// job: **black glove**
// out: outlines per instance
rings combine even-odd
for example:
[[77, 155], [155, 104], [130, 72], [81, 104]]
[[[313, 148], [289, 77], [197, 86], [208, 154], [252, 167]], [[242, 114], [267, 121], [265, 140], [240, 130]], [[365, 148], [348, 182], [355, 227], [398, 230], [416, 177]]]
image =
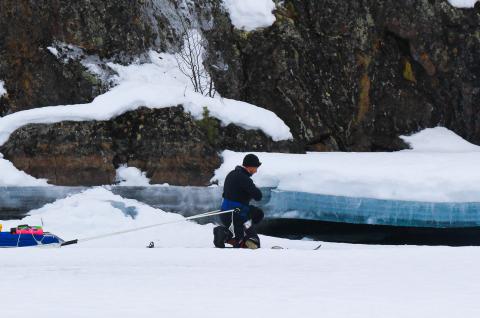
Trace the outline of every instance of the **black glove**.
[[262, 209], [259, 208], [254, 206], [250, 206], [249, 213], [249, 218], [251, 219], [253, 224], [257, 224], [261, 222], [262, 221], [264, 217], [264, 213]]

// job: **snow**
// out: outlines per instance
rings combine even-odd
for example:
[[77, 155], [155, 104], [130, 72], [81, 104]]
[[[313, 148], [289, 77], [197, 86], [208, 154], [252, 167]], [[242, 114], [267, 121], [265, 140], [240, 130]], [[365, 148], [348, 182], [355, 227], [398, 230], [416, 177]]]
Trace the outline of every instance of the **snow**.
[[[413, 146], [413, 150], [385, 153], [353, 153], [333, 152], [298, 154], [256, 153], [263, 164], [253, 179], [258, 186], [269, 187], [277, 187], [282, 190], [354, 197], [431, 202], [480, 202], [480, 172], [477, 165], [480, 160], [480, 147], [470, 144], [452, 132], [442, 127], [436, 127], [408, 137], [402, 137]], [[227, 173], [241, 163], [246, 153], [239, 153], [226, 150], [222, 154], [224, 163], [216, 170], [214, 178], [222, 184]]]
[[49, 46], [48, 48], [47, 46], [47, 50], [53, 55], [58, 58], [60, 57], [60, 53], [59, 53], [58, 49], [53, 46]]
[[448, 153], [476, 152], [480, 152], [480, 146], [475, 145], [465, 140], [453, 132], [443, 127], [437, 127], [433, 128], [428, 128], [409, 136], [401, 136], [402, 139], [409, 144], [412, 149], [416, 152]]
[[109, 66], [118, 72], [117, 81], [118, 85], [106, 93], [95, 98], [92, 103], [62, 106], [53, 106], [38, 108], [17, 112], [0, 118], [0, 146], [7, 141], [11, 133], [22, 126], [32, 123], [42, 123], [46, 124], [67, 121], [108, 120], [128, 111], [134, 110], [142, 106], [153, 108], [163, 108], [182, 104], [185, 110], [198, 119], [202, 118], [205, 106], [209, 111], [211, 116], [218, 118], [225, 125], [234, 123], [247, 129], [261, 129], [275, 141], [293, 138], [289, 129], [277, 115], [270, 111], [241, 101], [219, 98], [209, 98], [191, 90], [189, 81], [178, 69], [175, 59], [172, 55], [151, 52], [152, 63], [136, 64], [125, 66], [109, 63]]
[[[189, 221], [181, 222], [186, 219], [179, 214], [165, 212], [135, 200], [127, 199], [113, 193], [106, 187], [95, 187], [56, 201], [39, 209], [30, 211], [28, 216], [20, 220], [3, 221], [2, 225], [6, 229], [17, 226], [18, 224], [43, 225], [45, 229], [57, 235], [65, 240], [95, 236], [159, 223], [180, 221], [180, 222], [145, 230], [82, 243], [71, 248], [88, 248], [92, 247], [117, 248], [143, 248], [149, 241], [154, 241], [156, 246], [167, 247], [213, 247], [213, 224], [201, 225]], [[271, 246], [290, 241], [290, 246], [308, 248], [316, 244], [308, 241], [292, 241], [268, 237], [262, 237], [262, 242], [266, 246]], [[203, 213], [208, 211], [197, 211], [197, 213]]]
[[47, 50], [64, 64], [69, 62], [71, 60], [79, 60], [83, 59], [86, 55], [81, 47], [70, 44], [63, 42], [55, 41], [52, 45], [47, 47]]
[[5, 85], [4, 81], [0, 80], [0, 97], [7, 95], [7, 92], [4, 86]]
[[[233, 123], [246, 129], [261, 129], [275, 141], [283, 140], [292, 138], [290, 130], [278, 116], [270, 111], [244, 102], [222, 98], [218, 96], [214, 98], [206, 97], [194, 91], [190, 79], [180, 71], [174, 55], [151, 51], [149, 55], [150, 63], [136, 63], [126, 66], [107, 62], [107, 66], [118, 73], [114, 78], [107, 76], [108, 72], [102, 67], [103, 63], [97, 56], [86, 56], [81, 48], [60, 42], [46, 48], [63, 63], [67, 63], [71, 59], [78, 60], [86, 67], [88, 71], [104, 82], [114, 82], [118, 85], [106, 93], [97, 97], [90, 103], [86, 104], [51, 106], [17, 112], [0, 118], [0, 145], [4, 144], [15, 130], [32, 123], [47, 124], [69, 121], [109, 120], [128, 111], [134, 110], [142, 106], [153, 108], [162, 108], [180, 105], [196, 119], [203, 118], [204, 108], [208, 108], [210, 116], [218, 118], [224, 126]], [[33, 178], [18, 170], [1, 156], [0, 163], [4, 169], [0, 178], [0, 185], [9, 185], [26, 186], [45, 185], [46, 181]], [[0, 81], [0, 95], [7, 92]]]
[[150, 185], [150, 179], [146, 177], [146, 173], [134, 167], [128, 167], [125, 165], [121, 165], [116, 171], [116, 180], [119, 184], [117, 185], [124, 186], [146, 186]]
[[43, 179], [37, 179], [29, 175], [24, 172], [17, 169], [14, 166], [10, 161], [4, 159], [3, 154], [0, 153], [0, 169], [1, 173], [0, 182], [0, 187], [13, 186], [48, 186], [47, 180]]
[[86, 69], [89, 73], [93, 75], [102, 82], [107, 85], [110, 85], [110, 75], [104, 67], [106, 62], [101, 60], [97, 55], [90, 55], [86, 54], [83, 48], [70, 44], [58, 41], [55, 41], [51, 46], [47, 47], [47, 50], [58, 59], [61, 63], [66, 64], [72, 61], [77, 61], [81, 63]]
[[448, 0], [448, 1], [452, 6], [460, 8], [473, 8], [475, 4], [478, 0]]
[[[210, 76], [207, 69], [204, 66], [204, 58], [206, 55], [206, 49], [207, 41], [197, 29], [190, 29], [183, 35], [183, 45], [179, 53], [174, 54], [179, 70], [190, 79], [191, 88], [205, 96], [214, 97], [217, 93], [214, 87], [214, 83]], [[197, 65], [195, 72], [197, 76], [192, 76], [192, 65]]]
[[242, 29], [246, 31], [251, 31], [260, 28], [269, 27], [274, 23], [276, 19], [272, 12], [275, 8], [275, 3], [271, 0], [223, 0], [224, 5], [229, 13], [232, 23], [237, 29]]
[[417, 247], [381, 247], [371, 248], [360, 246], [337, 247], [333, 245], [318, 251], [292, 250], [221, 250], [200, 248], [134, 249], [75, 249], [71, 248], [44, 250], [39, 249], [2, 251], [2, 283], [5, 287], [0, 290], [2, 313], [6, 316], [18, 315], [19, 310], [47, 317], [137, 317], [154, 315], [161, 317], [243, 317], [253, 314], [258, 317], [315, 317], [334, 318], [351, 317], [355, 318], [386, 317], [394, 318], [413, 317], [435, 318], [458, 317], [478, 317], [480, 313], [478, 299], [480, 274], [477, 269], [480, 253], [479, 248]]
[[[408, 317], [440, 318], [445, 317], [478, 317], [480, 313], [478, 302], [480, 272], [476, 269], [480, 258], [480, 249], [476, 247], [453, 248], [447, 247], [387, 246], [370, 246], [324, 243], [317, 252], [311, 249], [319, 243], [307, 240], [293, 241], [262, 236], [262, 242], [266, 248], [258, 250], [216, 249], [212, 247], [212, 225], [200, 225], [189, 222], [181, 222], [152, 229], [56, 249], [42, 249], [30, 248], [2, 250], [2, 284], [5, 288], [0, 289], [1, 311], [4, 316], [18, 315], [19, 311], [34, 312], [36, 316], [61, 317], [132, 317], [152, 315], [170, 317], [242, 317], [253, 314], [260, 317], [312, 317], [320, 315], [327, 318]], [[5, 228], [27, 223], [34, 225], [42, 220], [46, 229], [66, 239], [81, 238], [159, 222], [183, 220], [181, 216], [154, 209], [141, 203], [112, 194], [108, 189], [98, 187], [55, 202], [35, 211], [24, 220], [4, 222]], [[150, 249], [143, 248], [150, 241], [163, 248]], [[289, 249], [270, 250], [271, 245], [281, 245]]]
[[[37, 179], [29, 175], [24, 172], [19, 170], [9, 161], [3, 158], [5, 157], [0, 152], [0, 169], [1, 173], [0, 178], [0, 187], [11, 186], [47, 186], [47, 180], [43, 179]], [[7, 95], [7, 92], [4, 86], [5, 82], [0, 80], [0, 98]]]

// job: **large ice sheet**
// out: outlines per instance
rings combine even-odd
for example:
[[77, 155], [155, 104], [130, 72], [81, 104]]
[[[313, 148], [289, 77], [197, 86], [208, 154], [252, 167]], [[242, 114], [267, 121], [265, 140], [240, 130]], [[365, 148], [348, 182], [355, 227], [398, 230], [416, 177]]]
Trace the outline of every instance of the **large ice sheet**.
[[[285, 218], [367, 224], [446, 228], [480, 226], [480, 202], [422, 202], [391, 200], [325, 195], [300, 192], [281, 191], [269, 188], [263, 188], [264, 199], [258, 205], [264, 209], [267, 218]], [[173, 186], [141, 187], [119, 187], [108, 187], [114, 193], [126, 198], [138, 200], [154, 207], [188, 216], [199, 213], [219, 209], [222, 197], [222, 187], [185, 187]], [[21, 218], [30, 210], [39, 208], [46, 204], [73, 194], [83, 191], [88, 188], [76, 187], [5, 187], [0, 190], [0, 219]], [[202, 222], [214, 221], [207, 219]]]
[[273, 190], [270, 199], [266, 207], [270, 217], [279, 218], [292, 218], [364, 224], [446, 228], [451, 227], [471, 227], [480, 225], [480, 202], [451, 203], [447, 202], [421, 202], [348, 197], [324, 195], [299, 192], [293, 192]]
[[[165, 211], [176, 212], [188, 216], [198, 213], [217, 209], [219, 208], [222, 194], [222, 188], [218, 187], [191, 187], [169, 186], [137, 187], [121, 186], [108, 187], [114, 194], [118, 194], [125, 198], [134, 199]], [[53, 186], [49, 187], [0, 187], [0, 220], [15, 219], [24, 217], [27, 212], [31, 210], [40, 208], [44, 205], [88, 189], [87, 187], [70, 187]]]

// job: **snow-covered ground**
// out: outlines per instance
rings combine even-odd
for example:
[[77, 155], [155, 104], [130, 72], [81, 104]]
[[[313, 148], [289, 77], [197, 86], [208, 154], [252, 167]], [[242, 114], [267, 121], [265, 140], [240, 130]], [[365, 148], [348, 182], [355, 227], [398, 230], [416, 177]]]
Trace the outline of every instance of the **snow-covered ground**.
[[[138, 317], [152, 315], [163, 317], [307, 317], [406, 318], [478, 317], [480, 313], [478, 298], [480, 293], [478, 263], [480, 259], [480, 247], [455, 248], [443, 247], [368, 246], [324, 243], [318, 251], [311, 250], [319, 243], [311, 241], [294, 241], [265, 237], [261, 238], [265, 248], [258, 250], [214, 249], [212, 242], [212, 225], [200, 225], [189, 222], [181, 222], [152, 229], [56, 249], [25, 248], [0, 250], [1, 257], [0, 268], [2, 286], [0, 290], [1, 312], [5, 317], [25, 313], [49, 317]], [[133, 200], [128, 200], [113, 194], [105, 188], [95, 188], [45, 206], [23, 220], [3, 223], [6, 228], [22, 223], [37, 224], [42, 220], [45, 228], [67, 239], [91, 236], [153, 223], [182, 220], [181, 216], [157, 210]], [[145, 249], [144, 245], [153, 240], [159, 248]], [[281, 245], [289, 249], [275, 250], [267, 248], [273, 245]]]
[[67, 248], [47, 250], [32, 249], [2, 251], [2, 286], [0, 293], [2, 316], [15, 316], [25, 313], [54, 318], [59, 317], [140, 317], [153, 315], [157, 317], [256, 317], [393, 318], [419, 318], [480, 317], [478, 297], [480, 293], [478, 263], [480, 259], [480, 248], [376, 247], [328, 245], [317, 251], [301, 250], [218, 250], [211, 248], [119, 249], [110, 248], [84, 249]]
[[[28, 216], [21, 220], [1, 221], [5, 230], [18, 225], [18, 224], [43, 225], [45, 229], [59, 236], [65, 240], [87, 238], [101, 234], [116, 232], [153, 224], [168, 222], [178, 222], [156, 228], [111, 237], [95, 241], [89, 241], [81, 244], [77, 247], [135, 248], [145, 247], [150, 241], [154, 241], [157, 246], [170, 247], [212, 247], [213, 239], [212, 235], [213, 225], [199, 225], [195, 223], [184, 221], [184, 217], [178, 214], [165, 212], [135, 200], [126, 199], [109, 191], [107, 187], [96, 187], [43, 206], [39, 209], [30, 211]], [[268, 246], [280, 245], [287, 240], [271, 238], [266, 238], [262, 241]], [[314, 246], [313, 242], [293, 241], [289, 243], [299, 246]], [[208, 211], [197, 211], [201, 213]]]
[[[412, 150], [384, 153], [345, 153], [339, 152], [296, 154], [256, 153], [263, 164], [253, 178], [257, 186], [276, 187], [283, 190], [355, 197], [432, 202], [480, 202], [480, 171], [477, 166], [480, 161], [480, 147], [469, 143], [445, 128], [437, 127], [426, 129], [415, 135], [403, 138], [411, 145]], [[223, 151], [224, 161], [221, 167], [217, 170], [213, 179], [223, 182], [227, 173], [242, 162], [245, 153], [238, 153], [230, 151]]]
[[[22, 224], [39, 225], [65, 239], [84, 238], [164, 222], [177, 222], [151, 229], [78, 244], [58, 249], [21, 248], [1, 250], [0, 270], [2, 287], [0, 291], [0, 313], [4, 316], [30, 315], [52, 317], [136, 317], [153, 315], [160, 317], [260, 317], [405, 318], [479, 317], [480, 247], [369, 246], [323, 243], [321, 250], [311, 250], [320, 243], [308, 240], [294, 241], [262, 236], [262, 250], [213, 249], [212, 224], [200, 225], [185, 221], [182, 216], [155, 209], [147, 205], [115, 195], [106, 188], [98, 187], [76, 194], [33, 211], [24, 220], [1, 222], [6, 229]], [[329, 194], [432, 201], [480, 200], [478, 164], [480, 157], [480, 148], [470, 144], [442, 128], [435, 128], [404, 139], [411, 143], [413, 150], [391, 153], [311, 153], [304, 155], [258, 154], [264, 163], [255, 179], [260, 185], [277, 186], [282, 189]], [[245, 103], [217, 98], [211, 99], [192, 93], [186, 81], [175, 84], [177, 69], [165, 67], [172, 64], [171, 56], [153, 55], [151, 64], [126, 66], [110, 65], [119, 72], [119, 85], [90, 104], [49, 107], [16, 113], [0, 119], [0, 143], [4, 142], [11, 132], [28, 123], [49, 123], [61, 120], [104, 120], [139, 106], [164, 107], [182, 103], [195, 116], [201, 116], [204, 105], [225, 124], [235, 122], [248, 128], [260, 128], [277, 140], [289, 138], [289, 130], [274, 114]], [[267, 26], [266, 20], [271, 19], [271, 1], [224, 0], [241, 13], [242, 6], [264, 7], [259, 18], [252, 14], [252, 21], [234, 22], [237, 27], [246, 29]], [[0, 154], [0, 186], [17, 185], [46, 185], [45, 180], [37, 180], [17, 170]], [[227, 172], [240, 163], [244, 154], [225, 151], [225, 162], [215, 176], [221, 181]], [[119, 181], [148, 184], [148, 180], [139, 170], [125, 168], [118, 171]], [[145, 249], [149, 241], [154, 241], [158, 249]], [[280, 245], [288, 249], [273, 250], [268, 247]], [[236, 20], [234, 11], [230, 11], [232, 20]]]

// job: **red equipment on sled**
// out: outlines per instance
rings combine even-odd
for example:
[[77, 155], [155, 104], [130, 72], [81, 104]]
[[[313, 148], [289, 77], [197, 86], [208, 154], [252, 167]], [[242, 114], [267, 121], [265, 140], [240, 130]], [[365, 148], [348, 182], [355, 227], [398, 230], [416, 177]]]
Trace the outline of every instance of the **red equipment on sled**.
[[43, 235], [44, 233], [43, 228], [40, 226], [39, 226], [20, 225], [15, 228], [11, 228], [10, 231], [11, 234], [24, 234], [39, 235]]

